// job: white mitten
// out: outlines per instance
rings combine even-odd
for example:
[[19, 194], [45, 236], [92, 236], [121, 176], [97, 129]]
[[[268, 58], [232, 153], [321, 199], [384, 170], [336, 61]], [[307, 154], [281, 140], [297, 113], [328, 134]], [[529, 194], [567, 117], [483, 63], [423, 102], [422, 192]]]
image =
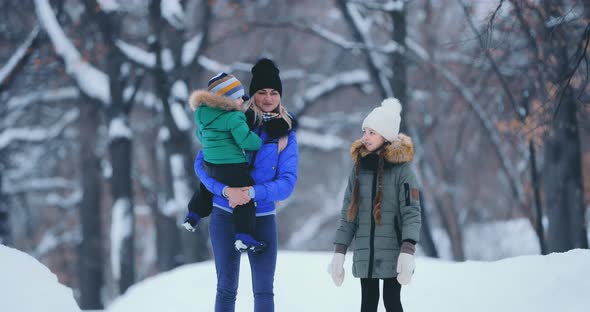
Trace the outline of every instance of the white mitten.
[[345, 273], [343, 266], [345, 258], [345, 254], [335, 252], [333, 256], [332, 261], [329, 265], [329, 272], [331, 275], [333, 281], [336, 286], [339, 287], [342, 285], [344, 279]]
[[400, 252], [397, 263], [397, 274], [398, 272], [397, 278], [398, 282], [402, 285], [406, 285], [410, 283], [412, 278], [413, 273], [415, 268], [415, 264], [414, 255], [408, 253]]

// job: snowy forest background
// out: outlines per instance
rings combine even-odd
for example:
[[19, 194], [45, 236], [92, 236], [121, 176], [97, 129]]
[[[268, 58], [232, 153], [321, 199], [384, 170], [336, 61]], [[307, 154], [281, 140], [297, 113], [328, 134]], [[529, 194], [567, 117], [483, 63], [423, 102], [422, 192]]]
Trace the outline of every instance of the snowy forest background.
[[29, 253], [50, 268], [62, 283], [72, 288], [82, 309], [100, 309], [138, 281], [184, 264], [211, 259], [205, 221], [196, 235], [179, 228], [186, 211], [186, 204], [197, 182], [191, 166], [199, 147], [186, 100], [191, 90], [205, 87], [208, 79], [219, 71], [231, 72], [248, 85], [251, 65], [262, 56], [273, 58], [281, 70], [284, 105], [299, 117], [300, 172], [295, 193], [278, 207], [280, 249], [330, 251], [350, 163], [349, 144], [360, 135], [362, 118], [386, 96], [396, 96], [404, 104], [402, 130], [415, 140], [415, 166], [421, 183], [424, 224], [419, 250], [421, 255], [456, 260], [493, 260], [521, 254], [541, 254], [587, 247], [590, 218], [590, 88], [589, 81], [590, 1], [551, 0], [447, 0], [375, 1], [343, 0], [321, 1], [217, 0], [60, 0], [0, 1], [0, 242]]

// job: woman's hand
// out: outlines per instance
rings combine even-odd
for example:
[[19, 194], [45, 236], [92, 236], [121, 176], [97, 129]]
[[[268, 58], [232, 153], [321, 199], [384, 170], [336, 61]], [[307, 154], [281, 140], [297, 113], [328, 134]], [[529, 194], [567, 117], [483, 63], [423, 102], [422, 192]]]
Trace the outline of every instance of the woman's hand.
[[227, 196], [231, 208], [235, 208], [236, 206], [243, 205], [247, 203], [251, 200], [249, 193], [250, 186], [246, 187], [227, 187], [225, 190], [225, 195]]

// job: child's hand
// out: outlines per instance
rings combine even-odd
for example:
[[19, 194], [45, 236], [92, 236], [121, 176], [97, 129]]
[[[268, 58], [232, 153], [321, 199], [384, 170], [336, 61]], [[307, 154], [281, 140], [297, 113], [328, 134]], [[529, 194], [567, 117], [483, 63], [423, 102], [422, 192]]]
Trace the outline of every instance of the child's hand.
[[333, 281], [336, 286], [339, 287], [342, 285], [345, 276], [345, 272], [343, 266], [343, 265], [345, 258], [345, 254], [335, 252], [333, 256], [332, 261], [329, 266], [329, 272], [331, 275]]
[[414, 272], [415, 267], [415, 263], [414, 254], [415, 248], [413, 244], [408, 242], [402, 243], [401, 251], [398, 258], [396, 271], [398, 272], [397, 278], [398, 282], [402, 285], [406, 285], [410, 283]]

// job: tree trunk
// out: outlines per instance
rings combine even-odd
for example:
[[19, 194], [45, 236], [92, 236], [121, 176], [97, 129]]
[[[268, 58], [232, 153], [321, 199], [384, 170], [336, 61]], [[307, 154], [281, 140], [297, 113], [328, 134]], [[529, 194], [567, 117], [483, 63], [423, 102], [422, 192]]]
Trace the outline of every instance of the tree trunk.
[[420, 244], [426, 256], [434, 258], [440, 258], [434, 242], [432, 234], [432, 230], [430, 225], [429, 218], [425, 204], [424, 197], [420, 191], [421, 214], [422, 225], [421, 230], [421, 235]]
[[95, 104], [81, 104], [80, 109], [80, 144], [82, 183], [82, 199], [80, 207], [80, 220], [82, 237], [79, 249], [80, 308], [85, 309], [103, 309], [101, 298], [101, 289], [103, 285], [103, 260], [101, 214], [100, 210], [102, 194], [100, 160], [96, 153], [97, 143], [97, 130], [100, 124], [99, 117], [99, 110]]
[[116, 281], [118, 278], [119, 293], [123, 294], [135, 281], [134, 231], [135, 225], [134, 205], [132, 187], [131, 170], [132, 144], [129, 117], [132, 107], [131, 102], [125, 103], [123, 96], [123, 91], [127, 80], [126, 73], [121, 69], [125, 58], [116, 47], [115, 43], [120, 34], [122, 21], [112, 12], [97, 10], [100, 6], [96, 0], [84, 0], [87, 14], [94, 19], [99, 28], [106, 53], [104, 59], [106, 67], [105, 72], [109, 79], [109, 86], [111, 98], [104, 109], [109, 129], [109, 144], [108, 148], [112, 167], [112, 175], [110, 183], [113, 203], [112, 210], [111, 237], [111, 257], [115, 256], [119, 263], [111, 263]]
[[543, 217], [543, 213], [540, 190], [541, 187], [539, 178], [538, 173], [536, 157], [536, 153], [533, 142], [531, 139], [529, 142], [529, 148], [531, 167], [531, 182], [533, 190], [534, 195], [534, 199], [535, 211], [536, 217], [534, 223], [534, 228], [536, 233], [539, 240], [540, 250], [542, 255], [546, 255], [548, 253], [544, 227], [542, 221]]
[[120, 240], [119, 250], [111, 250], [111, 252], [119, 252], [119, 278], [118, 282], [120, 295], [124, 293], [135, 281], [135, 246], [134, 242], [135, 224], [134, 202], [133, 198], [132, 165], [132, 143], [129, 117], [131, 110], [131, 103], [126, 103], [123, 99], [123, 89], [121, 73], [121, 67], [123, 63], [123, 56], [114, 46], [112, 39], [113, 34], [109, 27], [105, 26], [103, 32], [109, 40], [107, 40], [110, 49], [107, 58], [107, 72], [110, 79], [110, 88], [112, 100], [111, 106], [106, 110], [109, 122], [109, 151], [112, 169], [111, 191], [114, 205], [112, 213], [113, 221], [111, 225], [112, 229], [111, 233], [120, 233], [121, 237], [111, 237], [111, 240]]
[[[406, 117], [410, 109], [407, 100], [407, 60], [403, 52], [396, 51], [392, 56], [392, 67], [394, 75], [391, 81], [393, 94], [404, 106], [405, 114], [402, 114], [402, 120], [400, 126], [400, 132], [408, 133], [409, 129], [406, 125]], [[420, 195], [422, 228], [421, 229], [421, 237], [420, 244], [427, 256], [438, 258], [439, 256], [433, 239], [425, 201], [421, 191]], [[394, 11], [391, 15], [393, 26], [393, 41], [405, 48], [406, 30], [406, 11], [404, 7], [404, 10], [398, 11]], [[417, 135], [417, 131], [409, 131], [413, 133]]]
[[404, 48], [404, 51], [395, 51], [392, 56], [393, 76], [392, 83], [393, 94], [403, 105], [407, 104], [407, 59], [404, 52], [406, 47], [405, 42], [407, 33], [406, 26], [406, 11], [404, 5], [404, 9], [399, 11], [395, 10], [392, 14], [393, 30], [393, 39], [395, 43]]
[[8, 208], [5, 204], [5, 199], [2, 192], [2, 175], [4, 165], [0, 164], [0, 179], [0, 244], [9, 245], [11, 244], [11, 239], [9, 221], [9, 215]]
[[[380, 80], [380, 70], [377, 66], [371, 59], [370, 51], [366, 49], [365, 53], [369, 75], [373, 79], [375, 83], [378, 88], [379, 92], [381, 98], [385, 98], [393, 91], [385, 89], [390, 86], [385, 86]], [[348, 0], [338, 0], [337, 4], [345, 19], [350, 26], [355, 41], [360, 43], [364, 42], [362, 33], [360, 31], [355, 25], [353, 18], [350, 13], [347, 7]]]
[[549, 252], [561, 252], [576, 248], [588, 248], [588, 242], [586, 234], [583, 194], [583, 188], [580, 139], [577, 117], [576, 101], [572, 90], [567, 86], [562, 102], [552, 123], [552, 131], [545, 145], [545, 156], [544, 191], [549, 220], [548, 237]]
[[[465, 256], [463, 248], [463, 239], [461, 229], [458, 223], [458, 217], [456, 212], [454, 208], [450, 205], [445, 205], [442, 200], [438, 200], [437, 205], [442, 219], [443, 225], [449, 237], [453, 259], [457, 261], [461, 261], [465, 260]], [[453, 201], [449, 199], [449, 203]]]
[[[156, 222], [158, 249], [158, 263], [160, 270], [167, 271], [179, 266], [185, 262], [182, 255], [182, 250], [181, 239], [176, 214], [167, 214], [159, 212], [155, 216]], [[166, 142], [164, 142], [165, 155], [163, 167], [165, 180], [164, 192], [165, 194], [165, 205], [172, 200], [174, 200], [173, 183], [171, 176], [170, 157], [174, 153], [170, 151], [169, 142], [176, 140], [175, 136], [178, 131], [175, 126], [171, 116], [168, 98], [169, 98], [169, 84], [167, 80], [166, 74], [162, 68], [159, 66], [154, 70], [154, 76], [156, 83], [156, 92], [162, 103], [165, 111], [164, 122], [165, 126], [170, 134]], [[154, 44], [158, 59], [157, 64], [161, 66], [161, 53], [159, 39]], [[159, 13], [156, 18], [160, 20]], [[156, 39], [160, 35], [156, 33]]]
[[[119, 291], [121, 295], [133, 284], [135, 279], [134, 252], [134, 238], [135, 218], [134, 216], [131, 174], [131, 140], [128, 138], [118, 137], [111, 141], [109, 145], [109, 151], [111, 160], [112, 172], [111, 190], [113, 198], [113, 231], [110, 233], [126, 233], [120, 237], [111, 237], [111, 240], [120, 240], [119, 250], [111, 250], [111, 252], [118, 252], [119, 263], [112, 263], [112, 265], [119, 265], [118, 271], [120, 275], [118, 277]], [[117, 228], [117, 226], [122, 226], [126, 228]], [[123, 211], [116, 211], [117, 208]], [[115, 218], [122, 218], [118, 220]]]
[[[192, 194], [191, 191], [197, 187], [196, 179], [192, 178], [193, 174], [193, 156], [197, 153], [191, 149], [193, 145], [190, 138], [191, 132], [179, 129], [172, 115], [170, 97], [172, 84], [178, 77], [166, 73], [162, 66], [162, 33], [166, 27], [160, 12], [160, 0], [153, 0], [150, 4], [150, 16], [153, 32], [156, 39], [152, 44], [152, 50], [157, 54], [156, 68], [153, 72], [156, 83], [156, 92], [163, 104], [164, 110], [164, 126], [168, 131], [170, 135], [163, 145], [165, 152], [165, 162], [163, 166], [166, 184], [165, 189], [166, 202], [173, 201], [187, 212], [186, 205]], [[158, 255], [164, 259], [158, 260], [162, 270], [169, 270], [184, 263], [204, 261], [210, 259], [210, 254], [207, 242], [208, 238], [206, 222], [201, 222], [196, 233], [190, 233], [180, 229], [176, 213], [169, 215], [158, 213], [157, 227], [160, 244], [166, 245]], [[167, 40], [172, 46], [174, 53], [177, 57], [177, 63], [180, 63], [181, 47], [184, 39], [183, 32], [175, 32], [167, 35]], [[206, 16], [211, 12], [208, 3], [203, 3]]]

